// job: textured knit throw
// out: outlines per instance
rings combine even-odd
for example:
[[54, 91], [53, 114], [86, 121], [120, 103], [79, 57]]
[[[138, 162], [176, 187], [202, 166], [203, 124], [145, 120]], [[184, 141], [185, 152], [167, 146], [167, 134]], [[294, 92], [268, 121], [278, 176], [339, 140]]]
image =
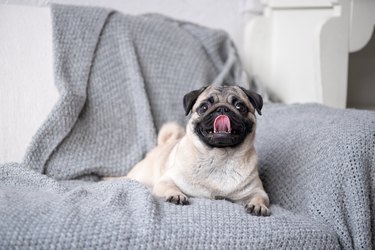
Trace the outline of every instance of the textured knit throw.
[[122, 176], [154, 146], [157, 131], [164, 122], [175, 119], [183, 125], [185, 121], [181, 97], [189, 91], [210, 83], [236, 83], [249, 88], [249, 84], [230, 40], [224, 32], [210, 29], [156, 15], [130, 16], [98, 8], [67, 7], [54, 5], [52, 9], [54, 34], [55, 82], [61, 98], [35, 136], [22, 163], [11, 163], [0, 166], [0, 249], [227, 249], [373, 249], [374, 240], [375, 112], [331, 109], [320, 105], [286, 105], [266, 104], [259, 119], [256, 146], [260, 160], [259, 165], [261, 177], [272, 204], [270, 217], [258, 217], [247, 214], [242, 206], [224, 200], [192, 199], [190, 206], [177, 206], [156, 198], [142, 184], [129, 180], [99, 181], [102, 176]]

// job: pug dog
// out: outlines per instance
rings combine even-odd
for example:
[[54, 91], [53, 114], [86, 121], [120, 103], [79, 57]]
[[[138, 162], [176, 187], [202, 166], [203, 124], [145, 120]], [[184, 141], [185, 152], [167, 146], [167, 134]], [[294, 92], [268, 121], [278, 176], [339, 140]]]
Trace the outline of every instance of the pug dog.
[[258, 94], [238, 86], [215, 86], [211, 85], [186, 94], [183, 99], [183, 105], [187, 116], [192, 113], [185, 129], [176, 123], [166, 123], [159, 132], [157, 146], [147, 154], [145, 158], [133, 167], [126, 177], [143, 183], [150, 188], [155, 196], [162, 197], [167, 201], [179, 205], [189, 205], [189, 197], [202, 197], [212, 199], [225, 199], [238, 203], [244, 204], [246, 211], [254, 215], [266, 216], [270, 215], [268, 196], [263, 187], [257, 168], [257, 156], [254, 144], [254, 140], [256, 129], [256, 111], [260, 116], [263, 103], [262, 97]]

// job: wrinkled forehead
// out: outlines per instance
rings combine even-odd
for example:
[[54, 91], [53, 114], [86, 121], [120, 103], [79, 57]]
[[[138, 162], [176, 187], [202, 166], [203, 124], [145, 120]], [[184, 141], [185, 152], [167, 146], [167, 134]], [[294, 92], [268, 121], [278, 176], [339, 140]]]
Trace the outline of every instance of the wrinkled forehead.
[[210, 86], [198, 97], [198, 102], [200, 102], [207, 99], [212, 98], [215, 103], [218, 102], [227, 102], [231, 103], [232, 102], [234, 98], [239, 99], [245, 99], [246, 101], [247, 97], [246, 95], [239, 87], [235, 86]]

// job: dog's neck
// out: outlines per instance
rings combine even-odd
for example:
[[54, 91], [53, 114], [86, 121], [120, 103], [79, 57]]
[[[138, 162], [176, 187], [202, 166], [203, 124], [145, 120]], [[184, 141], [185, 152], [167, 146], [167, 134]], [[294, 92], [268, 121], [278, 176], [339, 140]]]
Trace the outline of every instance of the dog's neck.
[[[186, 141], [184, 144], [190, 148], [190, 150], [195, 151], [198, 158], [206, 158], [222, 156], [224, 158], [236, 158], [238, 157], [243, 158], [244, 156], [251, 155], [252, 152], [255, 152], [254, 139], [255, 133], [254, 134], [245, 139], [243, 143], [235, 147], [214, 147], [207, 145], [203, 142], [199, 140], [195, 140], [190, 136], [185, 137]], [[195, 134], [194, 136], [198, 137]]]

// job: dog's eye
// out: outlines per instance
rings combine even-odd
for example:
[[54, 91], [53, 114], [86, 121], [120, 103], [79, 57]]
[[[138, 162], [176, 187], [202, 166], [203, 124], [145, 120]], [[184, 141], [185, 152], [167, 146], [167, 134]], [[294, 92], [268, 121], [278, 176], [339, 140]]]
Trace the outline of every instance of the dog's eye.
[[237, 102], [236, 104], [235, 102], [235, 107], [239, 112], [243, 113], [247, 113], [248, 111], [247, 107], [242, 103], [241, 102]]
[[208, 109], [210, 105], [209, 103], [203, 103], [198, 107], [197, 111], [199, 115], [200, 115], [206, 112]]

